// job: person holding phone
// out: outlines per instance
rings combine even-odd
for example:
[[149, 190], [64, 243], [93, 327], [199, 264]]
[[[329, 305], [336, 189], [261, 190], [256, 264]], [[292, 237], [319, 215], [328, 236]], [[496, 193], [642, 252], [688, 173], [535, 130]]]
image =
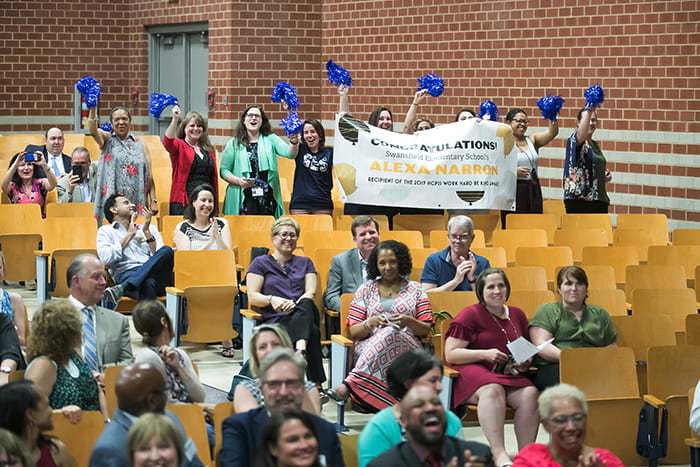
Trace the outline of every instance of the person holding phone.
[[94, 202], [97, 178], [96, 177], [97, 165], [91, 164], [90, 154], [87, 148], [80, 146], [74, 149], [72, 153], [72, 165], [67, 177], [63, 177], [58, 180], [57, 189], [57, 198], [59, 203], [71, 203]]
[[[11, 157], [8, 170], [5, 174], [0, 185], [3, 192], [10, 198], [10, 202], [14, 204], [37, 204], [41, 207], [42, 217], [45, 217], [45, 207], [46, 194], [57, 186], [57, 179], [40, 151], [34, 153], [23, 151]], [[40, 177], [40, 169], [44, 170], [46, 177]]]

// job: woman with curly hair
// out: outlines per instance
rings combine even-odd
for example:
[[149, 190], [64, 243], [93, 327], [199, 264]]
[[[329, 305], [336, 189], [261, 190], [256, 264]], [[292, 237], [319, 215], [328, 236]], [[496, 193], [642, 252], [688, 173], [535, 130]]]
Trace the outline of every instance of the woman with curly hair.
[[28, 340], [27, 352], [30, 363], [25, 373], [25, 378], [34, 382], [41, 394], [48, 396], [51, 407], [62, 412], [73, 423], [80, 422], [82, 410], [101, 411], [107, 421], [108, 415], [105, 396], [98, 386], [96, 379], [81, 356], [76, 351], [82, 345], [82, 322], [79, 312], [68, 299], [55, 299], [45, 302], [33, 316], [32, 323], [32, 332]]
[[[10, 457], [20, 458], [23, 452], [26, 458], [22, 465], [53, 466], [73, 466], [69, 453], [64, 444], [57, 439], [41, 433], [53, 429], [52, 412], [47, 396], [40, 393], [31, 381], [22, 380], [12, 382], [0, 388], [0, 448], [6, 453], [8, 464], [3, 464], [0, 456], [0, 465], [17, 465], [9, 463]], [[9, 434], [16, 435], [20, 442], [21, 447], [10, 448], [11, 439]], [[31, 459], [31, 463], [25, 462]]]
[[407, 246], [400, 242], [389, 240], [379, 243], [371, 253], [368, 260], [368, 277], [372, 279], [361, 286], [354, 295], [346, 322], [350, 335], [355, 341], [355, 365], [342, 384], [327, 391], [328, 396], [337, 401], [352, 398], [354, 404], [372, 413], [394, 405], [398, 401], [387, 391], [386, 372], [395, 356], [420, 347], [419, 339], [429, 334], [433, 321], [429, 299], [419, 283], [408, 280], [412, 265], [411, 257]]

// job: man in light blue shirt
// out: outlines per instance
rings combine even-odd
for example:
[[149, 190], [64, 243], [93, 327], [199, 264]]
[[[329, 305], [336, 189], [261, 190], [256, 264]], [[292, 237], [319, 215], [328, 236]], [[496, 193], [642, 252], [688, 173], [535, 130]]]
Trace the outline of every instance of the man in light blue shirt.
[[135, 222], [139, 214], [135, 206], [120, 192], [108, 197], [104, 204], [104, 214], [109, 223], [99, 228], [97, 235], [97, 250], [99, 258], [107, 267], [116, 285], [105, 290], [105, 299], [116, 304], [123, 295], [139, 300], [152, 299], [164, 295], [165, 287], [173, 284], [173, 250], [164, 244], [156, 227], [151, 224], [152, 213], [148, 207], [143, 208], [145, 221], [142, 227]]

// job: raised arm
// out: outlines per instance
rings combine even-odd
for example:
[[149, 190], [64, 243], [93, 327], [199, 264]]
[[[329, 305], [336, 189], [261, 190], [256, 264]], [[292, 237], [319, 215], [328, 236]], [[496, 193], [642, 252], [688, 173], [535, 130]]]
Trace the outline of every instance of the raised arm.
[[417, 117], [417, 111], [419, 106], [425, 98], [427, 94], [427, 90], [423, 90], [416, 92], [412, 103], [406, 115], [403, 128], [403, 133], [409, 134], [413, 134], [412, 127]]
[[172, 117], [170, 122], [165, 132], [165, 136], [171, 139], [176, 138], [176, 132], [180, 114], [181, 110], [179, 106], [174, 106], [172, 110]]
[[11, 193], [11, 181], [13, 177], [17, 170], [17, 166], [21, 160], [19, 159], [24, 160], [24, 154], [20, 154], [19, 156], [15, 158], [14, 162], [12, 163], [3, 177], [0, 186], [3, 192], [9, 196]]
[[111, 136], [110, 133], [98, 128], [96, 116], [96, 107], [89, 108], [88, 124], [88, 128], [91, 134], [95, 140], [101, 150], [104, 149], [104, 146]]
[[539, 148], [548, 144], [558, 135], [559, 129], [558, 122], [555, 120], [550, 120], [547, 129], [543, 131], [532, 134], [530, 137], [533, 142], [535, 149], [539, 149]]
[[349, 114], [349, 104], [348, 97], [349, 87], [342, 84], [338, 86], [339, 102], [339, 108], [338, 112], [340, 116], [343, 116]]

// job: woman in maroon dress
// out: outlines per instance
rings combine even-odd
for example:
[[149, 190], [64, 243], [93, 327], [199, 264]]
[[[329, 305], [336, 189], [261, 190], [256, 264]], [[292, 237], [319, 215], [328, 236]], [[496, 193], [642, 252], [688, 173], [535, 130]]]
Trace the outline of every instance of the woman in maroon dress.
[[479, 421], [492, 450], [495, 465], [501, 467], [511, 465], [511, 460], [505, 450], [504, 427], [506, 404], [515, 410], [514, 426], [519, 450], [535, 441], [538, 428], [537, 401], [538, 391], [523, 373], [529, 368], [531, 361], [515, 364], [506, 345], [522, 336], [528, 336], [528, 321], [523, 311], [518, 308], [505, 305], [510, 293], [510, 285], [504, 271], [496, 268], [487, 268], [477, 278], [475, 288], [479, 303], [468, 307], [461, 311], [451, 324], [446, 335], [445, 354], [448, 364], [460, 374], [455, 385], [453, 396], [453, 407], [465, 403], [476, 404]]

